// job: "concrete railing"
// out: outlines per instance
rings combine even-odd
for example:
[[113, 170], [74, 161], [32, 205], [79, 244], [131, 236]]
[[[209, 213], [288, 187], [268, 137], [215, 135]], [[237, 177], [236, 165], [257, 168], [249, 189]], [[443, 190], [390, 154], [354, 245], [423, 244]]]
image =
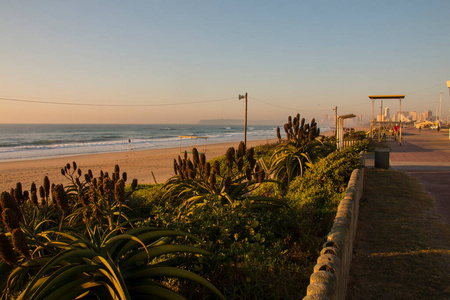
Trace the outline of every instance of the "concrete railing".
[[[359, 201], [362, 195], [364, 174], [364, 169], [355, 169], [352, 173], [344, 198], [340, 202], [334, 222], [331, 230], [328, 234], [315, 266], [314, 271], [310, 278], [310, 284], [307, 288], [307, 295], [302, 300], [345, 300], [350, 268], [359, 210]], [[364, 166], [364, 159], [365, 153], [361, 151], [361, 165]]]

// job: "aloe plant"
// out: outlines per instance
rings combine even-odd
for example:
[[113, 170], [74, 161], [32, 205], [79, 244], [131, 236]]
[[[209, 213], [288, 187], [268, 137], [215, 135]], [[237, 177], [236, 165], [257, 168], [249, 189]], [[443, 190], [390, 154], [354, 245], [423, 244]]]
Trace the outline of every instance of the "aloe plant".
[[[51, 240], [42, 244], [43, 248], [47, 247], [53, 251], [58, 251], [56, 255], [51, 254], [35, 257], [31, 260], [23, 260], [10, 274], [7, 280], [6, 292], [16, 295], [18, 299], [74, 299], [78, 297], [88, 299], [94, 297], [101, 299], [138, 299], [148, 297], [160, 297], [164, 299], [176, 299], [182, 296], [163, 284], [160, 279], [166, 277], [175, 277], [192, 280], [208, 288], [222, 298], [221, 294], [211, 283], [199, 276], [189, 271], [172, 266], [175, 257], [174, 253], [190, 253], [198, 255], [208, 255], [207, 251], [193, 246], [173, 243], [178, 236], [198, 241], [193, 235], [179, 231], [171, 231], [148, 227], [142, 227], [124, 230], [125, 223], [121, 226], [113, 230], [98, 225], [88, 230], [88, 236], [76, 231], [54, 231], [41, 233], [42, 237], [60, 237], [57, 241]], [[31, 278], [25, 285], [21, 278]]]
[[[0, 279], [2, 290], [1, 299], [144, 299], [152, 298], [163, 299], [181, 299], [182, 295], [178, 294], [174, 288], [167, 284], [167, 278], [176, 278], [191, 280], [209, 289], [220, 298], [224, 299], [223, 295], [207, 280], [196, 274], [180, 267], [180, 258], [210, 255], [207, 251], [193, 245], [200, 240], [187, 232], [167, 230], [155, 227], [136, 226], [136, 222], [127, 218], [121, 209], [126, 208], [125, 201], [130, 192], [124, 192], [124, 176], [119, 179], [117, 166], [112, 177], [102, 171], [99, 179], [92, 178], [91, 172], [81, 181], [82, 172], [78, 171], [75, 163], [62, 169], [72, 183], [65, 188], [61, 185], [54, 185], [51, 189], [57, 205], [37, 207], [33, 204], [23, 203], [19, 205], [9, 193], [5, 192], [0, 196], [4, 227], [9, 233], [0, 233]], [[25, 218], [14, 215], [31, 209], [36, 217], [43, 211], [46, 216], [59, 216], [59, 220], [44, 220], [27, 222]], [[53, 210], [54, 214], [48, 214], [48, 210]]]
[[[274, 153], [271, 158], [271, 169], [270, 170], [274, 177], [285, 184], [285, 188], [296, 176], [301, 176], [306, 168], [311, 166], [317, 158], [327, 154], [333, 150], [331, 146], [324, 142], [323, 136], [320, 136], [320, 131], [314, 117], [308, 125], [303, 117], [300, 121], [300, 114], [293, 118], [289, 115], [288, 120], [284, 127], [286, 138], [285, 142], [278, 145]], [[277, 130], [277, 137], [281, 140], [278, 128]]]
[[232, 146], [226, 151], [225, 158], [225, 167], [221, 166], [218, 160], [214, 161], [213, 166], [208, 162], [204, 156], [200, 159], [196, 158], [198, 151], [194, 147], [193, 152], [192, 162], [185, 152], [184, 159], [179, 156], [178, 159], [174, 159], [174, 167], [175, 175], [167, 181], [165, 185], [166, 193], [164, 197], [168, 201], [172, 201], [181, 206], [186, 213], [196, 209], [201, 209], [202, 204], [206, 201], [217, 201], [226, 204], [230, 204], [247, 199], [251, 201], [254, 207], [265, 205], [278, 206], [286, 204], [276, 198], [260, 196], [253, 196], [252, 193], [262, 182], [276, 182], [267, 178], [264, 170], [259, 166], [254, 158], [254, 148], [246, 149], [242, 141], [236, 151]]

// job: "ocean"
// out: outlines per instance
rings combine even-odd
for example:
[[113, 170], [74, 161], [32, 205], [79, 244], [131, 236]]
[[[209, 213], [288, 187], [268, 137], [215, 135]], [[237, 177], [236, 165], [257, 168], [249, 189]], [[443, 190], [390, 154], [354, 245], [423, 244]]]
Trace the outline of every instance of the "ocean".
[[[0, 161], [28, 160], [33, 159], [86, 154], [101, 153], [135, 150], [142, 150], [177, 147], [195, 145], [190, 139], [180, 139], [180, 136], [195, 136], [208, 137], [206, 144], [212, 144], [226, 142], [236, 142], [236, 148], [239, 142], [244, 140], [244, 127], [233, 125], [208, 125], [190, 124], [186, 125], [150, 124], [141, 125], [85, 124], [0, 124]], [[253, 125], [247, 127], [247, 140], [276, 139], [276, 126]], [[205, 143], [205, 139], [197, 139], [197, 145], [201, 148]]]

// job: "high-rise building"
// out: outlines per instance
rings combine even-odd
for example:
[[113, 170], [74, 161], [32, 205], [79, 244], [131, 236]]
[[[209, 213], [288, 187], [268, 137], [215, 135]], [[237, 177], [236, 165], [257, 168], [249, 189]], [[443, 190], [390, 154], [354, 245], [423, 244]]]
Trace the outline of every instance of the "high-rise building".
[[385, 121], [388, 121], [390, 118], [390, 111], [389, 107], [386, 107], [384, 111], [384, 117]]
[[410, 113], [410, 117], [411, 121], [415, 121], [414, 122], [418, 120], [417, 113], [416, 111], [411, 111]]
[[400, 115], [399, 112], [396, 112], [393, 117], [393, 121], [397, 122], [401, 120], [403, 122], [408, 122], [410, 120], [409, 117], [409, 111], [402, 111]]
[[421, 113], [419, 113], [417, 117], [417, 121], [422, 122], [427, 120], [427, 113], [425, 112]]

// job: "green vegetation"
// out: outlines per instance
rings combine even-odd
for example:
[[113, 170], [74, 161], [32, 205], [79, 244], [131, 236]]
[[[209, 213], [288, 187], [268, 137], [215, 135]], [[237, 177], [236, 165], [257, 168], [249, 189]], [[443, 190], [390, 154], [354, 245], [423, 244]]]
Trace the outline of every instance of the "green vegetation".
[[229, 148], [223, 157], [208, 162], [194, 147], [191, 158], [186, 154], [174, 159], [174, 176], [163, 185], [138, 185], [136, 181], [126, 186], [126, 173], [121, 175], [117, 165], [111, 177], [103, 171], [97, 179], [89, 172], [84, 176], [75, 163], [66, 165], [61, 172], [69, 180], [67, 185], [51, 185], [47, 177], [39, 190], [34, 184], [28, 194], [19, 184], [10, 193], [4, 192], [1, 198], [2, 220], [0, 240], [2, 299], [52, 299], [57, 297], [64, 299], [137, 299], [151, 297], [176, 300], [181, 296], [192, 299], [296, 299], [305, 292], [311, 272], [325, 235], [329, 230], [340, 199], [353, 169], [358, 167], [360, 150], [368, 146], [364, 141], [339, 152], [332, 152], [330, 143], [320, 136], [314, 120], [308, 125], [297, 115], [290, 127], [286, 127], [287, 141], [276, 144], [246, 149], [243, 142], [236, 148]]
[[[320, 132], [314, 119], [312, 119], [310, 124], [306, 123], [304, 118], [300, 119], [300, 113], [293, 119], [289, 116], [288, 121], [284, 126], [286, 137], [286, 142], [279, 145], [270, 159], [273, 173], [276, 179], [288, 186], [293, 179], [299, 176], [302, 176], [304, 171], [320, 158], [325, 156], [335, 148], [327, 143], [323, 143], [323, 137], [319, 138]], [[281, 136], [279, 132], [279, 128], [277, 128], [278, 139], [281, 141]]]
[[0, 266], [0, 281], [2, 285], [2, 299], [73, 299], [77, 298], [94, 299], [146, 299], [153, 297], [168, 299], [177, 299], [181, 296], [168, 278], [180, 278], [193, 281], [209, 289], [219, 297], [223, 298], [222, 294], [209, 282], [200, 276], [188, 270], [184, 265], [210, 254], [203, 249], [190, 244], [197, 244], [200, 240], [191, 234], [185, 232], [141, 225], [132, 219], [133, 211], [127, 204], [127, 198], [135, 191], [137, 182], [133, 181], [129, 191], [125, 189], [126, 174], [119, 176], [119, 166], [116, 167], [111, 177], [102, 171], [99, 178], [94, 178], [90, 170], [81, 182], [82, 173], [74, 164], [69, 164], [60, 171], [70, 182], [67, 186], [57, 185], [50, 186], [48, 178], [44, 179], [44, 184], [40, 190], [41, 200], [38, 204], [35, 184], [31, 189], [31, 202], [26, 197], [27, 193], [22, 193], [20, 183], [11, 193], [3, 192], [0, 199], [2, 220], [2, 232], [0, 236], [0, 255], [2, 259]]

